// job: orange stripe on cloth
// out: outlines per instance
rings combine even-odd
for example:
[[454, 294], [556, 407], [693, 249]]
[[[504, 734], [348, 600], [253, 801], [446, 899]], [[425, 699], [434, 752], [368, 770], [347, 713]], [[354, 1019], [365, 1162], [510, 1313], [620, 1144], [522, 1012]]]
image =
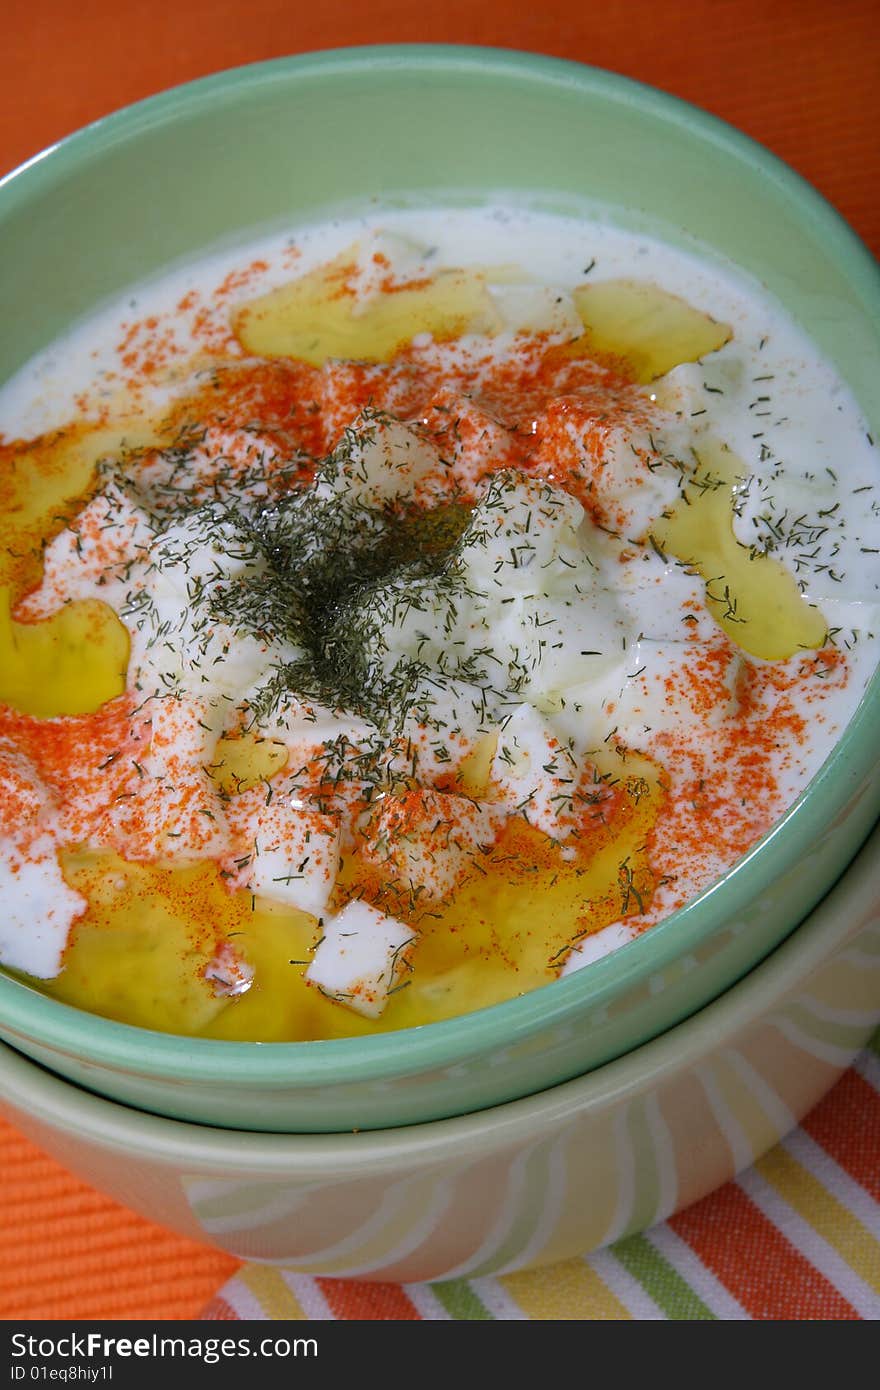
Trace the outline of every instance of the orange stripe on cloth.
[[880, 1097], [874, 1087], [851, 1068], [843, 1076], [826, 1098], [818, 1104], [802, 1123], [803, 1128], [849, 1175], [863, 1186], [876, 1201], [880, 1201], [880, 1165], [877, 1160], [880, 1143]]
[[238, 1315], [226, 1300], [217, 1295], [208, 1305], [201, 1316], [201, 1320], [239, 1320]]
[[324, 1295], [334, 1317], [341, 1320], [420, 1320], [421, 1316], [410, 1299], [398, 1285], [384, 1283], [367, 1283], [350, 1280], [318, 1278], [316, 1282]]
[[730, 1183], [671, 1219], [668, 1225], [685, 1241], [755, 1320], [858, 1319], [858, 1313], [846, 1299], [802, 1256], [735, 1183]]
[[67, 1172], [7, 1123], [0, 1119], [0, 1172], [3, 1176], [2, 1215], [0, 1222], [0, 1319], [45, 1319], [54, 1320], [125, 1319], [158, 1320], [196, 1317], [212, 1295], [240, 1265], [240, 1260], [166, 1231], [123, 1208]]

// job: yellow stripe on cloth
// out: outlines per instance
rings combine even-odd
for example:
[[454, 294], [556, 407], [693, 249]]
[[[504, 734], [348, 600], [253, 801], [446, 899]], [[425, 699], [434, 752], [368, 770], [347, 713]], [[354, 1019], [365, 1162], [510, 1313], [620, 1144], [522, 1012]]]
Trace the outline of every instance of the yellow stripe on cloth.
[[295, 1295], [284, 1279], [280, 1271], [269, 1266], [254, 1264], [247, 1264], [240, 1271], [237, 1277], [256, 1298], [266, 1319], [276, 1319], [307, 1320], [305, 1312]]
[[868, 1287], [880, 1294], [880, 1243], [853, 1213], [810, 1172], [781, 1146], [777, 1146], [754, 1165], [757, 1171], [825, 1242], [835, 1250]]
[[592, 1268], [583, 1259], [572, 1259], [553, 1265], [552, 1278], [548, 1278], [546, 1270], [518, 1272], [503, 1276], [498, 1281], [529, 1318], [545, 1320], [561, 1319], [576, 1320], [628, 1320], [632, 1314]]

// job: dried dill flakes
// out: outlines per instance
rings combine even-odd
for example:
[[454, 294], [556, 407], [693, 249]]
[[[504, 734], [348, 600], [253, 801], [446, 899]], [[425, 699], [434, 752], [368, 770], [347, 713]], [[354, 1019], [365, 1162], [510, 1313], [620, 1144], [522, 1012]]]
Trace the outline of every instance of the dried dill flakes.
[[[454, 500], [432, 509], [419, 508], [396, 494], [379, 505], [366, 505], [346, 485], [359, 439], [373, 437], [369, 427], [361, 437], [351, 430], [318, 472], [315, 487], [246, 503], [229, 498], [209, 500], [177, 514], [166, 510], [150, 554], [149, 571], [179, 598], [177, 620], [164, 616], [168, 605], [145, 589], [131, 593], [125, 614], [148, 634], [148, 648], [159, 650], [158, 683], [172, 692], [177, 686], [174, 672], [161, 670], [161, 648], [178, 655], [191, 668], [203, 667], [203, 679], [215, 684], [230, 653], [216, 644], [218, 623], [237, 637], [250, 636], [277, 648], [272, 674], [250, 702], [253, 716], [265, 719], [278, 710], [290, 693], [365, 716], [386, 732], [402, 726], [410, 695], [424, 671], [421, 662], [407, 658], [381, 665], [377, 660], [377, 637], [383, 625], [418, 599], [417, 585], [431, 576], [438, 580], [468, 522], [471, 510]], [[176, 491], [169, 480], [186, 464], [185, 449], [164, 453], [164, 488]]]
[[[565, 492], [515, 472], [495, 473], [475, 507], [455, 496], [436, 506], [418, 506], [411, 497], [413, 479], [427, 466], [426, 441], [398, 420], [368, 412], [362, 430], [349, 429], [317, 473], [313, 486], [245, 503], [230, 498], [203, 502], [161, 530], [150, 552], [151, 568], [181, 601], [186, 623], [164, 620], [162, 597], [134, 595], [130, 614], [151, 633], [149, 646], [182, 654], [189, 678], [223, 684], [223, 663], [234, 659], [221, 634], [261, 641], [268, 646], [270, 674], [246, 698], [252, 722], [262, 723], [282, 712], [291, 695], [368, 719], [386, 739], [401, 735], [410, 712], [430, 721], [437, 691], [468, 687], [479, 723], [529, 685], [547, 656], [561, 646], [559, 603], [545, 607], [549, 569], [574, 574], [588, 561], [573, 539], [581, 508]], [[495, 612], [508, 593], [516, 594], [518, 637], [497, 644]], [[176, 689], [173, 664], [157, 662], [158, 678], [164, 689]]]

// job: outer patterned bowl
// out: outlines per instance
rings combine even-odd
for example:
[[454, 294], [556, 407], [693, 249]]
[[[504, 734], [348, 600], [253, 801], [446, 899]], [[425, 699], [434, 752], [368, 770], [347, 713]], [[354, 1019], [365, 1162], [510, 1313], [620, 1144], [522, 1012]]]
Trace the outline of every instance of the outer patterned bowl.
[[847, 1066], [880, 1019], [880, 830], [843, 879], [803, 926], [763, 964], [715, 1003], [658, 1039], [588, 1075], [532, 1097], [463, 1117], [376, 1133], [295, 1136], [230, 1132], [149, 1116], [83, 1092], [5, 1047], [0, 1054], [0, 1096], [11, 1119], [55, 1157], [129, 1206], [187, 1236], [209, 1241], [236, 1255], [307, 1273], [401, 1281], [473, 1277], [564, 1259], [644, 1229], [707, 1194], [764, 1153], [808, 1111]]
[[[764, 282], [832, 358], [871, 418], [880, 409], [874, 387], [880, 371], [880, 283], [872, 258], [827, 204], [788, 168], [740, 134], [683, 103], [613, 75], [537, 56], [461, 48], [404, 47], [339, 51], [241, 69], [173, 91], [112, 116], [42, 155], [0, 185], [0, 315], [17, 329], [0, 341], [0, 380], [80, 316], [118, 290], [208, 246], [358, 202], [478, 201], [502, 191], [556, 211], [601, 206], [619, 222], [728, 258]], [[853, 857], [880, 812], [880, 679], [875, 679], [852, 724], [805, 795], [767, 837], [709, 892], [640, 938], [578, 974], [488, 1010], [398, 1035], [300, 1044], [236, 1044], [151, 1034], [81, 1013], [0, 977], [0, 1037], [85, 1087], [156, 1112], [216, 1125], [291, 1132], [381, 1128], [469, 1112], [541, 1091], [637, 1048], [720, 995], [782, 941], [820, 900]]]

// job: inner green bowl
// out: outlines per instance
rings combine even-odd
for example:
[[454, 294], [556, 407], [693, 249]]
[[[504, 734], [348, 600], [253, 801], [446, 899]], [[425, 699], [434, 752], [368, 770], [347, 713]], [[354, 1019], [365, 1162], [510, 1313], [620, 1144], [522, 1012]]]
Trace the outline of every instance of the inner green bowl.
[[[550, 211], [599, 216], [736, 265], [762, 283], [816, 341], [852, 389], [873, 428], [880, 431], [875, 385], [880, 373], [880, 276], [865, 248], [818, 194], [759, 145], [684, 103], [611, 74], [533, 55], [454, 47], [405, 46], [324, 52], [232, 71], [161, 95], [100, 122], [39, 156], [0, 184], [0, 311], [11, 330], [0, 345], [0, 381], [79, 318], [128, 286], [212, 247], [349, 208], [475, 203], [504, 195]], [[699, 899], [617, 953], [530, 994], [456, 1020], [364, 1039], [288, 1044], [230, 1043], [153, 1034], [77, 1011], [0, 977], [0, 1036], [80, 1084], [153, 1111], [214, 1124], [260, 1129], [325, 1131], [398, 1125], [474, 1110], [553, 1085], [627, 1052], [695, 1011], [735, 982], [797, 925], [840, 875], [880, 812], [880, 682], [876, 675], [853, 721], [805, 795], [759, 845]]]

